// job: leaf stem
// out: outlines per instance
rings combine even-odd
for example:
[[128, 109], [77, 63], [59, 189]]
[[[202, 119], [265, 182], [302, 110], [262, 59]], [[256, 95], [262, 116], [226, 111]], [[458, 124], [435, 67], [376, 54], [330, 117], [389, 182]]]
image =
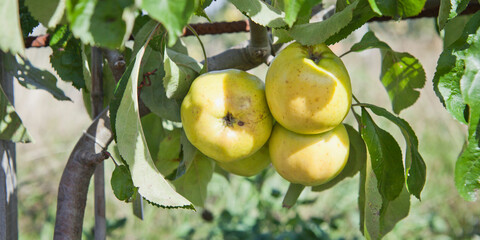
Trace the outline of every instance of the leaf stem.
[[361, 103], [355, 103], [357, 104], [352, 104], [352, 107], [358, 107], [356, 106], [363, 107], [369, 107], [370, 105], [371, 104]]
[[[356, 98], [356, 96], [352, 94], [352, 97], [357, 103], [358, 104], [362, 103], [357, 99], [359, 98]], [[354, 105], [356, 104], [352, 104], [352, 106]]]
[[197, 38], [201, 46], [203, 53], [205, 61], [204, 68], [206, 73], [207, 71], [208, 73], [208, 60], [205, 48], [202, 41], [201, 40], [199, 36], [195, 30], [194, 28], [193, 28], [189, 25], [187, 25], [187, 27]]
[[351, 106], [351, 110], [356, 120], [358, 125], [359, 131], [361, 130], [363, 126], [360, 116], [355, 112], [353, 107], [355, 106], [359, 106], [363, 107], [366, 106], [366, 105], [360, 102], [356, 96], [352, 94], [352, 98], [357, 102], [356, 104], [352, 104]]
[[341, 58], [346, 55], [352, 52], [351, 50], [348, 51], [340, 55], [339, 58]]

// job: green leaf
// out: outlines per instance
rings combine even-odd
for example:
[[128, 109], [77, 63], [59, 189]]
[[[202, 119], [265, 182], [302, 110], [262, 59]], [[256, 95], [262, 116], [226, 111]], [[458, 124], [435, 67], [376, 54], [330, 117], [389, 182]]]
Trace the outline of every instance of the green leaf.
[[376, 115], [384, 117], [392, 122], [398, 126], [401, 132], [405, 139], [406, 144], [405, 163], [405, 175], [407, 186], [408, 191], [419, 199], [426, 180], [426, 166], [424, 161], [418, 150], [418, 140], [413, 130], [407, 122], [401, 118], [389, 112], [385, 109], [374, 105], [368, 104], [363, 104], [363, 106], [367, 107], [373, 111]]
[[457, 17], [456, 17], [448, 22], [444, 27], [443, 41], [443, 45], [444, 49], [445, 49], [451, 45], [461, 37], [463, 33], [463, 30], [470, 19], [471, 19], [472, 15], [462, 15]]
[[360, 214], [360, 228], [367, 240], [368, 239], [382, 239], [386, 234], [392, 230], [396, 223], [407, 216], [408, 216], [410, 205], [410, 196], [404, 186], [398, 197], [393, 200], [382, 199], [382, 197], [378, 189], [377, 190], [378, 181], [372, 167], [372, 161], [368, 156], [365, 168], [361, 170], [360, 179], [359, 199], [358, 202]]
[[[151, 20], [147, 22], [140, 28], [135, 36], [135, 40], [133, 48], [132, 55], [136, 55], [139, 50], [145, 45], [148, 38], [157, 28], [157, 26], [159, 26], [158, 22], [154, 21], [155, 20]], [[130, 62], [133, 62], [133, 58], [132, 61]]]
[[350, 52], [357, 52], [372, 48], [380, 48], [382, 55], [382, 59], [381, 80], [387, 91], [392, 102], [393, 111], [398, 114], [400, 111], [412, 105], [418, 99], [420, 94], [418, 89], [421, 89], [425, 85], [426, 79], [425, 71], [417, 59], [408, 53], [401, 53], [393, 51], [385, 42], [379, 40], [374, 34], [375, 33], [369, 31], [364, 35], [359, 43], [354, 44], [350, 50]]
[[192, 208], [191, 203], [172, 189], [168, 183], [158, 171], [155, 166], [147, 146], [139, 116], [137, 88], [141, 62], [145, 51], [146, 45], [140, 49], [136, 55], [134, 65], [127, 83], [116, 114], [115, 122], [118, 148], [122, 157], [124, 158], [129, 167], [134, 185], [138, 187], [138, 191], [146, 200], [155, 205], [171, 208]]
[[38, 26], [40, 24], [37, 20], [33, 18], [29, 10], [31, 10], [26, 6], [25, 5], [25, 1], [23, 0], [19, 0], [19, 6], [20, 22], [21, 28], [23, 35], [24, 38], [28, 37], [30, 33], [32, 33], [34, 28]]
[[198, 75], [202, 68], [200, 64], [194, 59], [188, 56], [174, 51], [168, 48], [165, 53], [164, 60], [164, 65], [165, 75], [163, 79], [163, 82], [166, 93], [167, 98], [171, 98], [181, 100], [184, 98], [188, 91], [192, 82]]
[[349, 137], [350, 144], [349, 157], [347, 162], [343, 170], [336, 177], [324, 184], [312, 187], [312, 191], [316, 191], [318, 192], [326, 190], [334, 186], [346, 178], [355, 176], [365, 165], [367, 155], [366, 154], [366, 150], [365, 143], [358, 132], [352, 127], [350, 125], [344, 124], [348, 133]]
[[457, 16], [466, 9], [470, 0], [441, 0], [440, 3], [440, 7], [439, 11], [438, 20], [439, 30], [443, 29], [446, 23]]
[[356, 1], [340, 12], [335, 13], [333, 16], [323, 21], [312, 23], [302, 24], [293, 26], [289, 33], [294, 39], [304, 45], [312, 45], [322, 43], [348, 25], [352, 19], [353, 16], [353, 12], [357, 5], [359, 1]]
[[444, 105], [448, 112], [460, 122], [467, 123], [464, 115], [467, 107], [461, 94], [460, 87], [460, 79], [464, 72], [464, 61], [457, 61], [456, 57], [452, 54], [454, 49], [450, 48], [443, 51], [438, 60], [435, 74], [433, 80], [434, 89], [437, 96]]
[[65, 7], [65, 0], [25, 0], [25, 4], [28, 8], [32, 16], [40, 22], [43, 26], [50, 28], [54, 28], [62, 19], [64, 15]]
[[341, 11], [347, 7], [352, 1], [348, 0], [337, 0], [335, 6], [335, 11], [337, 12]]
[[18, 142], [25, 143], [32, 142], [32, 139], [29, 134], [15, 110], [12, 104], [11, 104], [0, 85], [0, 116], [2, 116], [0, 120], [0, 140], [9, 140], [14, 142]]
[[85, 88], [85, 83], [83, 73], [82, 62], [83, 62], [82, 58], [80, 42], [76, 39], [70, 36], [67, 42], [66, 40], [61, 46], [56, 47], [52, 47], [53, 52], [50, 56], [50, 62], [52, 66], [63, 81], [69, 82], [73, 83], [71, 84], [78, 89]]
[[[347, 37], [354, 31], [364, 25], [365, 23], [376, 15], [371, 8], [367, 0], [358, 0], [349, 5], [357, 4], [358, 5], [354, 7], [352, 15], [348, 24], [346, 25], [336, 33], [328, 38], [325, 42], [328, 45], [334, 44]], [[341, 11], [343, 12], [348, 6]]]
[[251, 18], [254, 22], [263, 26], [266, 26], [274, 28], [278, 28], [283, 27], [287, 25], [284, 20], [285, 15], [286, 14], [261, 0], [229, 0], [235, 7], [245, 15]]
[[284, 20], [288, 25], [290, 28], [294, 24], [297, 18], [299, 12], [303, 4], [305, 4], [305, 1], [307, 0], [297, 0], [299, 1], [291, 0], [284, 0], [284, 6], [285, 16]]
[[169, 131], [160, 143], [158, 152], [157, 156], [157, 160], [155, 163], [160, 172], [165, 176], [170, 174], [178, 168], [180, 162], [181, 146], [181, 141], [182, 129], [174, 129], [173, 131]]
[[457, 57], [465, 63], [465, 71], [460, 81], [461, 93], [465, 103], [469, 106], [468, 127], [468, 143], [466, 148], [457, 161], [455, 172], [455, 181], [457, 189], [462, 197], [469, 201], [473, 201], [477, 199], [480, 186], [480, 155], [480, 68], [478, 61], [480, 58], [480, 26], [476, 32], [468, 37], [467, 42], [470, 45], [465, 49], [456, 53]]
[[404, 109], [414, 104], [419, 97], [420, 94], [419, 89], [424, 87], [426, 80], [426, 76], [423, 67], [417, 59], [408, 53], [402, 53], [386, 50], [382, 50], [382, 68], [380, 77], [383, 84], [387, 91], [392, 102], [393, 111], [398, 114]]
[[474, 139], [477, 135], [474, 137], [469, 137], [468, 142], [464, 150], [461, 154], [456, 163], [455, 168], [455, 184], [457, 189], [459, 193], [465, 200], [470, 201], [476, 201], [478, 198], [478, 191], [480, 188], [480, 184], [478, 180], [480, 175], [480, 166], [479, 162], [480, 156], [480, 148], [478, 145], [478, 139]]
[[19, 9], [18, 0], [2, 0], [0, 3], [0, 21], [2, 24], [2, 29], [0, 32], [0, 50], [6, 53], [10, 52], [13, 55], [19, 54], [24, 55], [25, 50], [21, 26], [20, 24]]
[[394, 19], [399, 19], [418, 15], [422, 10], [425, 4], [426, 0], [369, 0], [370, 5], [373, 10], [378, 14], [385, 16], [390, 16], [396, 18]]
[[123, 165], [120, 165], [115, 167], [114, 171], [112, 173], [111, 182], [111, 186], [115, 196], [120, 200], [122, 201], [126, 201], [132, 198], [135, 193], [136, 193], [136, 189], [133, 183], [131, 174], [127, 166]]
[[167, 30], [169, 34], [168, 45], [171, 46], [177, 41], [178, 37], [182, 35], [184, 26], [187, 24], [194, 12], [197, 6], [197, 1], [191, 0], [178, 0], [174, 1], [164, 0], [142, 0], [141, 5], [142, 9], [148, 13], [150, 17], [159, 21]]
[[195, 11], [195, 15], [204, 17], [210, 22], [211, 22], [210, 18], [207, 15], [204, 9], [209, 6], [212, 2], [212, 0], [200, 0], [199, 6], [197, 7]]
[[352, 52], [358, 52], [363, 51], [369, 49], [376, 48], [384, 50], [391, 50], [391, 48], [385, 42], [381, 41], [377, 38], [373, 32], [369, 31], [361, 38], [360, 42], [359, 42], [353, 45], [350, 50]]
[[159, 116], [164, 119], [179, 122], [181, 121], [180, 116], [180, 102], [174, 99], [168, 99], [164, 85], [163, 80], [165, 73], [162, 64], [158, 64], [163, 62], [163, 58], [161, 52], [154, 51], [150, 48], [147, 48], [147, 51], [145, 55], [145, 61], [144, 65], [141, 70], [142, 75], [146, 73], [156, 71], [153, 75], [148, 76], [151, 82], [151, 86], [145, 86], [140, 90], [141, 94], [140, 93], [141, 98], [145, 104], [151, 111]]
[[304, 190], [305, 186], [300, 184], [298, 184], [290, 183], [289, 187], [285, 196], [282, 202], [282, 206], [286, 208], [291, 208], [297, 201], [302, 191]]
[[[113, 98], [116, 85], [116, 82], [114, 78], [113, 74], [111, 70], [108, 66], [106, 59], [105, 58], [102, 76], [102, 81], [103, 103], [103, 107], [105, 108], [109, 106], [109, 104]], [[91, 97], [90, 93], [91, 89], [91, 77], [89, 76], [84, 79], [90, 79], [87, 87], [82, 89], [82, 95], [85, 107], [90, 117], [93, 119], [92, 113], [91, 108], [92, 110], [91, 101]]]
[[182, 154], [182, 158], [178, 167], [177, 170], [176, 174], [175, 179], [180, 177], [185, 174], [188, 169], [193, 161], [195, 157], [196, 152], [200, 151], [199, 150], [193, 146], [186, 136], [185, 132], [183, 131], [182, 130], [181, 138]]
[[[141, 118], [142, 128], [149, 130], [144, 132], [144, 133], [149, 151], [154, 160], [155, 164], [158, 168], [157, 162], [158, 160], [157, 156], [159, 152], [161, 142], [164, 138], [168, 131], [164, 129], [162, 124], [163, 120], [155, 114], [148, 114]], [[160, 172], [165, 175], [161, 170]]]
[[458, 52], [468, 48], [470, 44], [466, 42], [470, 35], [474, 34], [480, 26], [480, 12], [478, 12], [473, 15], [464, 28], [462, 36], [457, 39], [454, 43], [443, 51], [438, 60], [435, 74], [433, 80], [434, 89], [437, 96], [449, 112], [453, 116], [459, 121], [466, 124], [468, 116], [464, 116], [468, 111], [467, 105], [465, 104], [460, 87], [460, 80], [464, 74], [465, 68], [465, 62], [456, 56]]
[[403, 163], [401, 150], [396, 141], [390, 134], [376, 125], [371, 117], [366, 110], [362, 107], [362, 114], [361, 118], [363, 126], [361, 132], [362, 137], [367, 145], [368, 151], [371, 157], [371, 165], [377, 180], [377, 187], [383, 201], [391, 201], [398, 197], [403, 187], [405, 181]]
[[28, 60], [23, 58], [19, 56], [14, 57], [10, 55], [4, 55], [4, 63], [9, 74], [15, 76], [19, 83], [26, 88], [31, 89], [42, 89], [50, 93], [54, 97], [59, 100], [72, 100], [67, 97], [61, 89], [56, 86], [57, 79], [54, 75], [49, 72], [45, 70], [41, 70], [33, 66]]
[[133, 4], [133, 0], [122, 1], [110, 0], [99, 1], [95, 0], [81, 0], [77, 1], [71, 0], [66, 0], [67, 15], [73, 33], [76, 37], [81, 39], [84, 44], [104, 46], [112, 49], [122, 47], [125, 40], [130, 36], [135, 18], [133, 18], [134, 10], [128, 7]]
[[212, 177], [214, 170], [215, 165], [213, 161], [204, 155], [200, 151], [196, 151], [194, 158], [190, 166], [184, 175], [172, 182], [175, 187], [177, 192], [181, 194], [189, 200], [196, 206], [204, 207], [207, 194], [207, 187]]

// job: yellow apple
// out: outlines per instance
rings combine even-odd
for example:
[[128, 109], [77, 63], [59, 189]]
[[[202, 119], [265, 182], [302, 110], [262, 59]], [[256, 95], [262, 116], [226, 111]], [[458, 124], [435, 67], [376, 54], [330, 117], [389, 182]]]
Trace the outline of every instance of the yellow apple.
[[232, 70], [215, 71], [204, 74], [195, 79], [181, 105], [181, 118], [184, 130], [189, 141], [205, 155], [219, 162], [229, 162], [248, 157], [260, 149], [267, 141], [271, 133], [273, 125], [273, 120], [266, 101], [263, 82], [255, 76], [243, 71], [230, 69]]
[[216, 162], [219, 166], [228, 172], [238, 175], [248, 177], [256, 175], [264, 169], [271, 163], [269, 155], [268, 143], [263, 146], [263, 147], [252, 155], [243, 159], [238, 160], [231, 162]]
[[324, 44], [320, 44], [312, 46], [303, 46], [296, 42], [289, 45], [276, 56], [268, 70], [265, 83], [267, 101], [273, 117], [284, 127], [295, 132], [305, 134], [318, 134], [332, 129], [343, 121], [349, 110], [352, 96], [350, 79], [347, 71], [342, 61]]
[[276, 170], [282, 177], [291, 182], [308, 186], [313, 186], [325, 183], [337, 176], [343, 169], [348, 159], [349, 151], [349, 139], [348, 134], [343, 124], [339, 125], [330, 131], [319, 134], [300, 134], [287, 130], [279, 124], [275, 124], [269, 143], [269, 147], [272, 164]]

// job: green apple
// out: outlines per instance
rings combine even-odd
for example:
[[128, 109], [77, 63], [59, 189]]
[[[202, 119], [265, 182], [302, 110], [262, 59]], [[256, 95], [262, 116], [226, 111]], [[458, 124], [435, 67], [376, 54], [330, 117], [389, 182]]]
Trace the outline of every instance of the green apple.
[[181, 105], [181, 117], [184, 130], [189, 141], [205, 155], [219, 162], [230, 162], [248, 157], [257, 151], [267, 142], [273, 128], [273, 120], [266, 101], [264, 83], [256, 77], [244, 71], [230, 69], [232, 70], [215, 71], [204, 74], [195, 79]]
[[287, 130], [279, 124], [275, 124], [269, 143], [269, 147], [272, 164], [276, 170], [282, 177], [291, 182], [308, 186], [313, 186], [325, 183], [337, 176], [344, 168], [349, 156], [349, 139], [348, 134], [343, 124], [339, 125], [330, 131], [319, 134], [300, 134]]
[[216, 162], [219, 166], [228, 172], [238, 175], [248, 177], [256, 175], [264, 169], [271, 163], [269, 155], [268, 143], [263, 146], [263, 147], [252, 155], [243, 159], [238, 160], [231, 162]]
[[350, 79], [347, 71], [342, 61], [324, 44], [320, 44], [312, 46], [303, 46], [296, 42], [289, 45], [276, 56], [268, 70], [265, 83], [267, 101], [273, 117], [284, 127], [295, 132], [305, 134], [318, 134], [332, 129], [343, 121], [349, 111], [352, 96]]

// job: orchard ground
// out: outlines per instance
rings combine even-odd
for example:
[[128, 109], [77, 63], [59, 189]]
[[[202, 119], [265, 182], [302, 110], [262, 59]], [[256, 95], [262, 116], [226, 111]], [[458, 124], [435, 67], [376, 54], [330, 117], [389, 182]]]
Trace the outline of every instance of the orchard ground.
[[[316, 198], [315, 202], [296, 206], [289, 210], [281, 208], [282, 197], [289, 185], [276, 174], [271, 174], [260, 193], [256, 191], [251, 178], [231, 177], [229, 184], [223, 176], [215, 175], [209, 187], [209, 194], [206, 205], [215, 218], [211, 223], [201, 218], [202, 208], [195, 212], [187, 210], [165, 210], [146, 205], [144, 221], [132, 217], [131, 206], [117, 200], [108, 183], [106, 189], [107, 201], [107, 215], [111, 231], [110, 239], [172, 239], [181, 238], [204, 239], [210, 236], [214, 239], [222, 239], [222, 233], [233, 231], [249, 233], [256, 220], [266, 221], [263, 232], [271, 231], [273, 235], [294, 229], [286, 222], [294, 217], [296, 210], [305, 223], [316, 217], [324, 221], [318, 226], [333, 239], [342, 238], [363, 238], [358, 229], [358, 212], [357, 208], [358, 176], [344, 181], [332, 189], [319, 193], [312, 192], [308, 189], [301, 195], [300, 202]], [[422, 196], [422, 203], [411, 197], [412, 207], [409, 216], [398, 224], [384, 239], [405, 239], [405, 237], [423, 239], [473, 239], [475, 234], [480, 240], [480, 206], [463, 200], [458, 194], [453, 181], [455, 161], [463, 144], [466, 129], [453, 119], [443, 107], [433, 92], [431, 80], [435, 71], [436, 61], [443, 48], [442, 40], [434, 30], [434, 18], [407, 21], [369, 24], [370, 28], [380, 40], [386, 41], [397, 52], [409, 52], [420, 60], [427, 74], [427, 83], [421, 91], [420, 99], [410, 108], [403, 111], [400, 116], [409, 122], [419, 138], [420, 150], [427, 164], [427, 180]], [[16, 84], [15, 89], [16, 109], [36, 143], [17, 145], [19, 224], [20, 239], [51, 239], [54, 228], [58, 183], [70, 151], [90, 122], [82, 101], [81, 93], [63, 82], [59, 85], [73, 101], [69, 102], [58, 102], [45, 92], [28, 90]], [[369, 50], [361, 53], [350, 53], [342, 58], [351, 76], [353, 93], [363, 102], [373, 103], [391, 110], [387, 93], [368, 89], [383, 89], [379, 79], [380, 71], [380, 55], [378, 50]], [[247, 39], [247, 32], [217, 36], [202, 36], [208, 55], [216, 54]], [[339, 44], [330, 47], [338, 56], [347, 51], [353, 43], [358, 42], [368, 29], [364, 26]], [[47, 67], [49, 48], [27, 50], [27, 56], [39, 67]], [[89, 194], [84, 224], [85, 239], [87, 239], [94, 224], [93, 211], [93, 190]], [[192, 56], [198, 60], [204, 60], [196, 38], [189, 37], [184, 39]], [[211, 19], [215, 21], [244, 19], [239, 12], [226, 8], [223, 19]], [[397, 138], [401, 133], [391, 124], [377, 120]], [[264, 80], [266, 72], [266, 65], [249, 71]], [[106, 183], [109, 181], [114, 165], [109, 159], [106, 163]], [[231, 220], [231, 225], [221, 224], [220, 218]], [[345, 122], [354, 125], [353, 119], [350, 113]], [[271, 217], [265, 217], [265, 211], [271, 213]]]

